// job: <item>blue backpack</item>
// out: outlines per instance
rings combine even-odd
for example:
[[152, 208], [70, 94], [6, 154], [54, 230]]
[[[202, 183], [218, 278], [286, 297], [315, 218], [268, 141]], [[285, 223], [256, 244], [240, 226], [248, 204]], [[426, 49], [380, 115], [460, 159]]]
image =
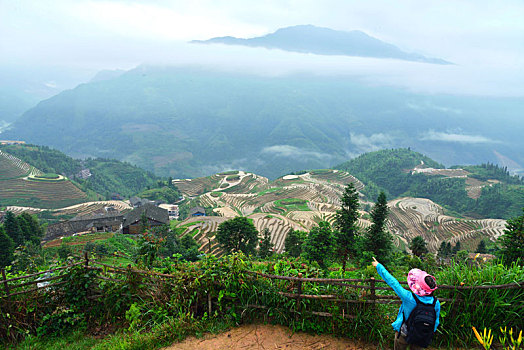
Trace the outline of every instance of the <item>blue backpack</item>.
[[407, 343], [417, 345], [425, 348], [429, 346], [434, 334], [434, 329], [436, 321], [436, 315], [435, 306], [438, 299], [434, 297], [433, 304], [425, 304], [420, 301], [417, 296], [413, 292], [413, 296], [416, 302], [416, 306], [412, 311], [408, 318], [405, 322], [407, 327], [407, 334], [406, 339]]

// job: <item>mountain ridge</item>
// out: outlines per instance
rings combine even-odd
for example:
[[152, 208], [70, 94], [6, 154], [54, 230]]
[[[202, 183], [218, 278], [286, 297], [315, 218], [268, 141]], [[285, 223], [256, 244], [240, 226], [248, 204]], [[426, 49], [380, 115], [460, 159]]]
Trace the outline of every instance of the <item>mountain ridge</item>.
[[347, 31], [339, 31], [328, 28], [319, 27], [312, 25], [298, 25], [278, 29], [274, 32], [263, 36], [245, 39], [229, 36], [212, 38], [207, 40], [194, 40], [190, 43], [205, 44], [217, 44], [236, 45], [274, 49], [279, 49], [287, 51], [325, 55], [341, 55], [348, 56], [398, 59], [417, 62], [446, 65], [452, 63], [439, 58], [429, 58], [419, 54], [404, 52], [397, 47], [373, 37], [359, 30]]

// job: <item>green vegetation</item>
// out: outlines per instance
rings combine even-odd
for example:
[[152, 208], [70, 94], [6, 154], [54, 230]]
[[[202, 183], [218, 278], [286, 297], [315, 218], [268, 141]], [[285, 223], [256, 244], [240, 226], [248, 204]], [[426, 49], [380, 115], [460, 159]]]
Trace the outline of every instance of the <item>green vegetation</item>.
[[226, 181], [231, 182], [237, 181], [241, 178], [240, 177], [239, 175], [230, 175], [226, 177]]
[[[154, 187], [159, 178], [154, 175], [128, 163], [102, 158], [80, 160], [72, 158], [59, 151], [50, 148], [45, 146], [25, 145], [1, 145], [0, 149], [24, 161], [38, 169], [46, 173], [53, 174], [62, 174], [71, 179], [84, 191], [92, 191], [102, 195], [109, 200], [114, 192], [125, 197], [129, 197], [149, 187]], [[76, 175], [83, 169], [89, 169], [91, 176], [85, 179], [80, 178]]]
[[227, 253], [242, 252], [245, 254], [254, 254], [257, 243], [258, 233], [252, 222], [248, 218], [240, 216], [226, 221], [219, 225], [216, 235], [216, 239], [221, 246]]
[[358, 229], [357, 225], [360, 215], [358, 211], [360, 207], [358, 193], [354, 187], [353, 183], [349, 183], [345, 188], [341, 201], [341, 209], [336, 212], [335, 225], [338, 231], [335, 232], [335, 238], [338, 249], [338, 255], [341, 259], [343, 270], [345, 270], [346, 263], [349, 257], [355, 255], [356, 249], [356, 242], [358, 235]]
[[285, 241], [285, 252], [292, 257], [298, 257], [302, 254], [305, 241], [307, 237], [307, 232], [290, 229], [290, 230], [286, 236]]
[[[66, 346], [83, 334], [85, 339], [76, 343], [78, 348], [118, 347], [124, 349], [139, 347], [157, 348], [196, 332], [215, 329], [218, 320], [232, 324], [271, 317], [271, 322], [288, 326], [297, 331], [328, 333], [376, 342], [385, 347], [393, 336], [389, 318], [397, 312], [397, 305], [383, 304], [348, 309], [341, 303], [321, 298], [301, 300], [300, 307], [296, 303], [296, 298], [285, 297], [283, 293], [295, 293], [295, 282], [254, 277], [245, 271], [256, 271], [268, 274], [322, 278], [378, 278], [375, 269], [368, 265], [366, 259], [373, 254], [389, 260], [386, 266], [398, 280], [403, 279], [411, 268], [421, 268], [435, 276], [439, 284], [458, 286], [483, 286], [524, 282], [524, 268], [503, 250], [505, 266], [499, 262], [468, 262], [458, 242], [453, 248], [447, 243], [440, 247], [455, 254], [455, 259], [448, 264], [439, 265], [431, 254], [422, 253], [420, 257], [399, 253], [383, 253], [378, 245], [383, 234], [383, 219], [387, 211], [385, 194], [381, 193], [371, 215], [374, 224], [357, 241], [362, 252], [348, 260], [349, 270], [341, 269], [340, 259], [333, 252], [340, 251], [331, 226], [324, 221], [307, 233], [291, 231], [286, 240], [286, 251], [283, 255], [271, 254], [269, 229], [263, 232], [258, 257], [235, 253], [218, 258], [198, 253], [198, 244], [188, 235], [180, 238], [177, 231], [162, 227], [134, 239], [122, 234], [101, 233], [64, 239], [59, 247], [17, 253], [17, 262], [7, 269], [7, 278], [59, 266], [67, 261], [75, 261], [74, 253], [87, 252], [91, 257], [90, 266], [96, 266], [96, 261], [125, 266], [131, 264], [142, 272], [128, 267], [123, 275], [104, 267], [97, 270], [85, 270], [84, 264], [70, 267], [54, 275], [62, 275], [65, 283], [35, 294], [20, 294], [8, 303], [0, 297], [0, 338], [5, 344], [22, 340], [18, 348]], [[437, 297], [454, 300], [442, 303], [441, 322], [434, 345], [443, 347], [470, 346], [474, 340], [469, 327], [518, 326], [524, 309], [521, 302], [524, 292], [522, 288], [488, 290], [478, 289], [439, 289]], [[227, 233], [234, 250], [253, 253], [257, 240], [256, 234], [253, 245], [244, 238], [256, 231], [249, 219], [240, 217], [221, 224], [223, 233]], [[342, 285], [307, 282], [301, 284], [301, 293], [309, 295], [335, 295], [339, 298], [357, 301], [369, 299], [361, 290]], [[508, 221], [508, 229], [502, 239], [503, 248], [521, 247], [523, 215]], [[93, 325], [110, 326], [112, 335], [94, 339], [89, 335]], [[24, 236], [23, 222], [10, 216], [6, 222], [9, 232], [18, 231], [13, 223], [19, 223], [18, 236]], [[31, 305], [13, 313], [5, 312], [13, 300], [19, 305]], [[312, 312], [329, 312], [335, 316], [327, 318], [316, 316]], [[392, 290], [377, 290], [378, 296], [393, 296]], [[149, 275], [142, 270], [172, 276], [168, 278]], [[345, 319], [337, 315], [352, 313], [357, 318]], [[270, 255], [264, 262], [259, 261], [266, 252]], [[49, 298], [49, 292], [62, 297]], [[374, 242], [367, 240], [373, 232]], [[19, 282], [21, 288], [32, 288]], [[252, 304], [265, 307], [252, 309]], [[300, 313], [294, 312], [298, 306], [302, 309]], [[243, 242], [234, 242], [240, 236]], [[522, 255], [521, 251], [510, 252]]]
[[472, 173], [471, 177], [475, 178], [482, 181], [493, 180], [497, 180], [503, 182], [507, 184], [520, 185], [524, 185], [524, 180], [516, 175], [510, 175], [510, 174], [506, 167], [500, 167], [496, 164], [489, 163], [478, 165], [460, 166], [464, 169]]
[[389, 210], [387, 206], [386, 195], [382, 191], [378, 197], [377, 201], [371, 212], [372, 224], [369, 228], [365, 230], [361, 240], [361, 253], [364, 260], [369, 262], [371, 255], [375, 257], [380, 261], [388, 262], [390, 257], [393, 245], [392, 244], [392, 235], [387, 231], [386, 224], [385, 226]]
[[420, 257], [423, 255], [428, 253], [427, 244], [423, 238], [422, 236], [415, 236], [410, 243], [409, 247], [412, 252], [415, 256]]
[[166, 186], [162, 181], [158, 181], [157, 185], [158, 187], [148, 189], [141, 192], [136, 195], [140, 198], [143, 198], [151, 200], [158, 200], [167, 203], [174, 203], [180, 201], [181, 194], [179, 190], [173, 184], [169, 185], [169, 182]]
[[266, 259], [270, 257], [274, 252], [273, 250], [274, 246], [271, 242], [271, 233], [268, 228], [266, 228], [262, 231], [261, 238], [258, 250], [258, 256], [263, 259]]
[[238, 171], [236, 170], [230, 170], [232, 171], [227, 171], [219, 173], [219, 175], [234, 175], [238, 174]]
[[[366, 186], [371, 183], [385, 190], [388, 197], [396, 197], [408, 191], [411, 185], [411, 178], [409, 170], [420, 164], [422, 160], [426, 166], [437, 168], [443, 168], [444, 166], [421, 154], [407, 149], [392, 149], [367, 153], [335, 167], [337, 169], [346, 171], [366, 184]], [[364, 189], [364, 194], [370, 199], [377, 198], [379, 193], [376, 188]]]
[[282, 208], [286, 211], [308, 211], [310, 210], [308, 206], [307, 205], [308, 201], [303, 199], [295, 198], [285, 198], [287, 199], [283, 199], [277, 200], [275, 202], [275, 206], [278, 208]]
[[483, 186], [480, 198], [476, 199], [469, 198], [466, 191], [466, 178], [451, 178], [435, 175], [429, 176], [421, 173], [413, 175], [408, 171], [423, 161], [426, 166], [437, 168], [444, 168], [442, 165], [419, 153], [406, 149], [394, 149], [392, 150], [383, 150], [364, 154], [348, 162], [339, 165], [334, 168], [346, 171], [355, 176], [366, 185], [363, 192], [369, 200], [375, 198], [382, 189], [391, 198], [406, 196], [428, 198], [448, 209], [450, 213], [475, 217], [498, 218], [507, 219], [519, 214], [524, 198], [524, 185], [518, 176], [510, 176], [506, 169], [490, 164], [475, 166], [463, 167], [467, 170], [473, 172], [469, 176], [483, 180], [493, 179], [505, 182]]
[[502, 243], [502, 248], [500, 252], [502, 256], [504, 261], [508, 264], [516, 262], [522, 266], [524, 266], [524, 207], [522, 210], [522, 215], [508, 220], [505, 232], [501, 239]]
[[35, 217], [27, 213], [23, 213], [16, 217], [10, 210], [5, 215], [3, 224], [0, 224], [0, 250], [1, 254], [0, 267], [8, 266], [15, 258], [15, 249], [19, 250], [24, 246], [29, 246], [29, 249], [36, 249], [40, 247], [40, 242], [44, 235], [44, 229]]
[[320, 267], [324, 268], [329, 258], [332, 254], [334, 249], [334, 237], [332, 229], [329, 223], [322, 220], [317, 226], [312, 228], [304, 242], [304, 256], [311, 261], [316, 261]]
[[216, 197], [221, 197], [223, 194], [223, 192], [219, 192], [213, 191], [215, 192], [211, 192], [210, 195], [213, 197], [218, 198]]

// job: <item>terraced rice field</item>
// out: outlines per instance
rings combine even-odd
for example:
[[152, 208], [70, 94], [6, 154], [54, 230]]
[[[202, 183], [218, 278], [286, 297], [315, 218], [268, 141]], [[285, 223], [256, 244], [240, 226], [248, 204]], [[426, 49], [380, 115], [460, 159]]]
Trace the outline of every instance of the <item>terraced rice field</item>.
[[27, 177], [31, 175], [39, 175], [43, 173], [19, 159], [7, 153], [0, 151], [0, 201], [9, 205], [26, 206], [30, 206], [44, 208], [55, 208], [75, 204], [86, 200], [87, 195], [75, 186], [70, 181], [52, 182], [46, 182], [28, 181]]
[[506, 221], [498, 219], [485, 219], [481, 220], [465, 219], [458, 219], [443, 214], [443, 209], [438, 205], [428, 199], [420, 198], [401, 198], [388, 203], [391, 211], [389, 216], [388, 229], [395, 235], [398, 244], [400, 240], [407, 244], [415, 237], [419, 235], [423, 237], [428, 243], [428, 247], [431, 251], [436, 252], [442, 241], [448, 241], [455, 245], [458, 240], [467, 245], [468, 241], [475, 240], [480, 240], [480, 237], [489, 239], [493, 241], [503, 234], [505, 227]]
[[[353, 182], [360, 191], [364, 185], [357, 179], [345, 172], [333, 170], [321, 170], [299, 175], [288, 175], [271, 182], [264, 178], [248, 173], [238, 172], [240, 179], [236, 183], [228, 185], [227, 191], [219, 188], [225, 181], [226, 175], [220, 175], [221, 180], [216, 181], [216, 188], [200, 196], [203, 205], [212, 207], [222, 217], [207, 217], [203, 226], [198, 229], [199, 233], [195, 233], [196, 224], [188, 227], [183, 234], [194, 234], [199, 241], [202, 250], [207, 252], [210, 242], [212, 252], [218, 253], [220, 249], [214, 240], [214, 234], [219, 224], [229, 218], [242, 215], [252, 218], [259, 232], [265, 228], [269, 228], [277, 251], [282, 252], [284, 239], [290, 229], [309, 230], [323, 220], [334, 223], [336, 211], [340, 208], [340, 198], [347, 183]], [[445, 215], [442, 208], [430, 200], [422, 198], [402, 198], [389, 202], [391, 211], [387, 225], [389, 231], [393, 234], [396, 244], [407, 247], [412, 238], [419, 235], [424, 236], [430, 250], [435, 252], [443, 240], [454, 244], [459, 240], [463, 246], [472, 246], [484, 238], [494, 240], [503, 233], [506, 221], [493, 219], [479, 220], [462, 220]], [[185, 195], [198, 192], [201, 181], [185, 183]], [[370, 221], [362, 217], [358, 224], [362, 230], [372, 225]], [[292, 206], [282, 205], [287, 200], [308, 205]], [[446, 174], [454, 176], [464, 176], [460, 170]], [[211, 195], [212, 191], [220, 194]], [[196, 188], [191, 188], [192, 183]]]

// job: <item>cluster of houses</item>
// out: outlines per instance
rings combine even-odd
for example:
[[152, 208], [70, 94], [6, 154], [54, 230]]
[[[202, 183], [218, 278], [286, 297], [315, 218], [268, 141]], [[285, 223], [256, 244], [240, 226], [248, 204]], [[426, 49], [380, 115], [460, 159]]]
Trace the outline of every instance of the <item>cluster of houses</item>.
[[[146, 218], [148, 227], [152, 227], [169, 224], [169, 220], [179, 219], [179, 210], [178, 205], [166, 204], [134, 197], [129, 201], [133, 209], [125, 214], [110, 206], [99, 210], [87, 215], [80, 215], [70, 220], [49, 225], [44, 240], [47, 241], [66, 236], [83, 233], [102, 232], [119, 232], [125, 234], [138, 234], [142, 232], [144, 218]], [[205, 210], [201, 206], [190, 209], [189, 216], [205, 216]]]

